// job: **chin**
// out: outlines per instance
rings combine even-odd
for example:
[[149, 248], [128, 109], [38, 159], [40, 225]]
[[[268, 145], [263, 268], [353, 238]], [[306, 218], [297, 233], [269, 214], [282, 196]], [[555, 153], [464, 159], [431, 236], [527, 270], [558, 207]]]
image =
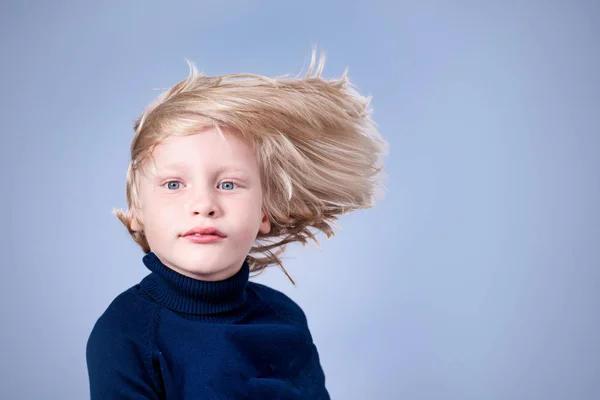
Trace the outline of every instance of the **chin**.
[[189, 264], [187, 265], [183, 265], [183, 269], [187, 272], [195, 275], [199, 277], [210, 278], [211, 275], [220, 275], [227, 271], [228, 267], [219, 265], [207, 265]]
[[[190, 246], [176, 246], [163, 252], [159, 250], [157, 254], [164, 263], [172, 269], [186, 276], [201, 280], [213, 281], [226, 279], [236, 273], [242, 265], [243, 259], [239, 260], [230, 252], [220, 246], [197, 244]], [[234, 271], [233, 265], [237, 267]]]
[[194, 257], [189, 257], [177, 264], [179, 268], [184, 272], [184, 274], [200, 280], [222, 280], [236, 273], [237, 271], [231, 271], [232, 267], [232, 263], [224, 260], [215, 261], [211, 262], [207, 257], [197, 257], [194, 261]]

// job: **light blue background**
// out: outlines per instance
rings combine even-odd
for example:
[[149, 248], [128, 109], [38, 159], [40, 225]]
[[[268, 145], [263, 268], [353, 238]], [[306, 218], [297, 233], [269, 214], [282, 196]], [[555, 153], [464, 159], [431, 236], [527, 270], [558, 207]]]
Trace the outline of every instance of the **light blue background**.
[[158, 91], [186, 77], [188, 57], [206, 73], [253, 72], [267, 75], [294, 74], [306, 66], [312, 44], [328, 52], [327, 77], [338, 77], [348, 65], [351, 79], [365, 93], [374, 95], [375, 118], [390, 144], [388, 194], [378, 208], [342, 218], [338, 235], [318, 248], [291, 249], [286, 265], [299, 284], [294, 288], [276, 268], [259, 278], [292, 296], [306, 310], [333, 399], [600, 399], [600, 88], [599, 1], [348, 1], [344, 2], [216, 1], [9, 1], [0, 4], [1, 81], [0, 112], [2, 187], [2, 244], [0, 381], [2, 399], [82, 399], [88, 397], [85, 344], [93, 324], [115, 296], [147, 275], [139, 251], [110, 210], [125, 205], [124, 181], [133, 121]]

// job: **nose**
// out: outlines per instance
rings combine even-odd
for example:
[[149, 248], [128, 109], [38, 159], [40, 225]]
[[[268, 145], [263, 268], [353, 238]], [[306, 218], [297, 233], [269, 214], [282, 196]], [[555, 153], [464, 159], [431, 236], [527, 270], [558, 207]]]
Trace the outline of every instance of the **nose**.
[[189, 212], [193, 215], [208, 217], [216, 217], [221, 214], [215, 194], [208, 190], [202, 190], [195, 193], [191, 199], [189, 203]]

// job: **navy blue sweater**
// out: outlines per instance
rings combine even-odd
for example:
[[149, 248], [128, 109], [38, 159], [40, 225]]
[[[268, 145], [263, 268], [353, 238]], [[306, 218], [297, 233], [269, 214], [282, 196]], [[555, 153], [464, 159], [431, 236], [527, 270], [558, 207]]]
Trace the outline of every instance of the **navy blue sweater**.
[[119, 295], [96, 322], [87, 343], [87, 363], [92, 400], [149, 399], [197, 400], [242, 399], [329, 399], [317, 350], [312, 340], [303, 311], [289, 298], [282, 293], [257, 283], [249, 282], [249, 265], [245, 263], [237, 274], [226, 280], [218, 282], [204, 282], [181, 275], [162, 264], [155, 254], [149, 253], [142, 260], [151, 273], [138, 284]]

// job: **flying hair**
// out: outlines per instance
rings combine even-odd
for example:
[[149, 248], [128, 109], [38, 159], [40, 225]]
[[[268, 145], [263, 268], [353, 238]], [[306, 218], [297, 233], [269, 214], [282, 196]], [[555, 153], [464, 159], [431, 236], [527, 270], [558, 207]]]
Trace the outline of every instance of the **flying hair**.
[[325, 58], [322, 53], [319, 61], [313, 50], [310, 65], [305, 75], [271, 78], [249, 73], [209, 76], [199, 73], [194, 64], [188, 61], [189, 73], [187, 77], [163, 93], [143, 111], [135, 123], [126, 183], [127, 210], [114, 210], [115, 214], [128, 230], [134, 241], [147, 253], [151, 251], [143, 231], [132, 231], [132, 222], [139, 207], [138, 184], [139, 175], [155, 147], [170, 137], [196, 134], [209, 127], [232, 129], [251, 142], [260, 165], [263, 194], [263, 207], [271, 223], [271, 232], [259, 235], [248, 257], [251, 272], [261, 272], [268, 266], [277, 265], [291, 278], [283, 266], [281, 256], [289, 243], [298, 242], [305, 246], [309, 239], [318, 245], [317, 235], [320, 231], [328, 238], [333, 236], [335, 223], [339, 216], [360, 209], [372, 208], [383, 192], [383, 158], [388, 148], [371, 118], [370, 97], [363, 97], [350, 82], [346, 70], [341, 78], [328, 80], [322, 77]]

